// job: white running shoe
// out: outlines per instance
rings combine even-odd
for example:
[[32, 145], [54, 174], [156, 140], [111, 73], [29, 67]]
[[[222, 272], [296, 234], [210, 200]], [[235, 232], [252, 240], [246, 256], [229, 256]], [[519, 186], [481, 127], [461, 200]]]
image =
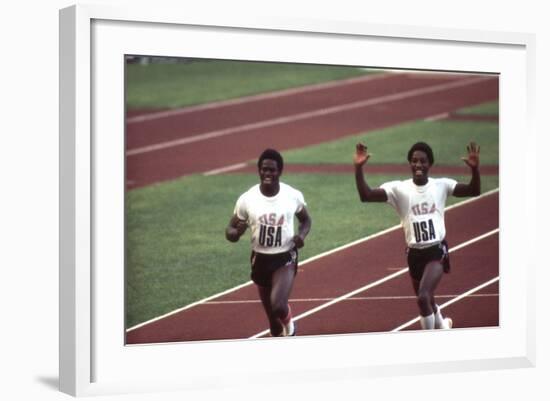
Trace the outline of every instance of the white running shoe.
[[295, 336], [296, 334], [296, 326], [292, 318], [289, 323], [287, 325], [283, 325], [283, 336]]
[[451, 329], [453, 325], [453, 320], [451, 318], [447, 317], [444, 320], [443, 329]]

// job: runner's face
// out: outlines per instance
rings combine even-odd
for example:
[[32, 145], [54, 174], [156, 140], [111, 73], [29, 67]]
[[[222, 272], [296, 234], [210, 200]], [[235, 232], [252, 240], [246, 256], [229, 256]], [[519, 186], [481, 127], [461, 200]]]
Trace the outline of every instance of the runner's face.
[[269, 159], [265, 159], [260, 163], [259, 173], [261, 184], [268, 187], [275, 185], [278, 185], [279, 181], [280, 173], [277, 162], [274, 160]]
[[417, 184], [423, 185], [427, 182], [428, 176], [428, 172], [431, 166], [427, 155], [425, 152], [417, 150], [418, 151], [414, 151], [411, 157], [410, 165], [413, 178], [413, 181]]

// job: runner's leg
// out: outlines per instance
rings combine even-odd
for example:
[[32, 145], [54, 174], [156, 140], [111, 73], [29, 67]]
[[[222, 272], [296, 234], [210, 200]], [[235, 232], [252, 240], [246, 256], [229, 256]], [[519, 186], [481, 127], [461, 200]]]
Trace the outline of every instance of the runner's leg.
[[438, 261], [431, 261], [426, 266], [422, 278], [419, 284], [417, 295], [417, 300], [421, 316], [427, 316], [431, 315], [436, 311], [434, 294], [437, 286], [440, 281], [443, 274], [443, 265]]
[[418, 294], [420, 283], [419, 281], [411, 277], [411, 282], [416, 296], [418, 296]]
[[271, 298], [272, 316], [276, 317], [280, 321], [288, 321], [290, 312], [288, 302], [294, 281], [296, 265], [287, 265], [276, 270], [272, 277], [272, 285]]
[[263, 306], [265, 312], [268, 318], [270, 326], [270, 331], [272, 336], [280, 336], [283, 331], [283, 327], [280, 320], [274, 316], [273, 309], [271, 301], [272, 287], [264, 287], [257, 285], [258, 291], [259, 296]]

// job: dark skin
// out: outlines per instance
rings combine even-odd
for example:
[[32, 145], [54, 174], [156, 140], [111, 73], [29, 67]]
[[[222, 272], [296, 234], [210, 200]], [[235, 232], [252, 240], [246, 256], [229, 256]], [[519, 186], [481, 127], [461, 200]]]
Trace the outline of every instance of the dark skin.
[[[259, 169], [260, 185], [260, 191], [264, 196], [271, 197], [278, 194], [280, 187], [279, 180], [281, 173], [275, 160], [266, 159], [262, 161]], [[311, 220], [305, 207], [299, 212], [295, 214], [299, 222], [298, 230], [298, 234], [293, 237], [293, 241], [297, 248], [303, 248], [305, 239], [311, 228]], [[237, 242], [247, 229], [248, 225], [246, 221], [241, 220], [235, 215], [233, 215], [226, 229], [226, 238], [232, 242]]]
[[[353, 160], [355, 169], [355, 175], [356, 185], [361, 202], [387, 202], [387, 197], [386, 192], [380, 188], [370, 188], [364, 177], [363, 167], [371, 156], [367, 151], [367, 146], [361, 143], [357, 143]], [[460, 197], [478, 196], [481, 192], [480, 187], [479, 159], [480, 147], [472, 141], [467, 147], [468, 156], [461, 158], [471, 170], [471, 179], [468, 184], [462, 183], [457, 183], [453, 192], [453, 196]], [[428, 180], [428, 173], [431, 166], [428, 157], [425, 152], [419, 151], [414, 151], [409, 163], [415, 185], [425, 185]]]
[[[443, 264], [439, 261], [432, 261], [426, 265], [422, 278], [419, 282], [411, 278], [414, 291], [417, 297], [417, 302], [422, 316], [427, 316], [435, 312], [436, 308], [435, 303], [434, 292], [443, 274]], [[362, 202], [384, 202], [388, 200], [385, 190], [381, 188], [371, 188], [366, 182], [363, 171], [363, 167], [371, 156], [363, 143], [357, 143], [353, 160], [355, 169], [355, 178], [358, 194]], [[471, 171], [471, 178], [469, 184], [457, 183], [453, 192], [453, 196], [460, 197], [478, 196], [481, 192], [480, 187], [479, 159], [480, 147], [473, 141], [467, 147], [467, 156], [461, 158]], [[431, 165], [428, 156], [425, 152], [417, 150], [412, 153], [409, 163], [413, 181], [417, 186], [427, 185]]]
[[[283, 331], [283, 326], [280, 320], [287, 316], [289, 311], [288, 306], [288, 301], [292, 288], [294, 280], [296, 265], [278, 269], [272, 274], [272, 287], [264, 287], [258, 286], [259, 295], [270, 324], [271, 336], [280, 336]], [[263, 195], [267, 197], [272, 197], [278, 195], [280, 188], [280, 184], [279, 179], [282, 173], [276, 161], [269, 159], [264, 159], [259, 166], [260, 190]], [[292, 241], [297, 248], [302, 248], [311, 227], [311, 219], [306, 208], [304, 206], [299, 212], [295, 214], [298, 220], [298, 233], [292, 237]], [[237, 242], [247, 229], [248, 225], [246, 221], [241, 220], [234, 214], [230, 220], [225, 233], [227, 239], [232, 242]]]

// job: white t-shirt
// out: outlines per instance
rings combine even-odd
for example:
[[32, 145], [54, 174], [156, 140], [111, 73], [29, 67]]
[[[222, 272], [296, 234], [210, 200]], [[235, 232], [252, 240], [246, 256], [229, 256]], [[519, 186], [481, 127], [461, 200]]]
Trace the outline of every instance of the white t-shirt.
[[386, 191], [388, 201], [396, 210], [400, 217], [404, 232], [407, 246], [413, 248], [425, 248], [438, 243], [445, 239], [444, 209], [447, 197], [453, 193], [457, 181], [449, 178], [428, 178], [427, 184], [419, 187], [410, 179], [403, 181], [393, 181], [385, 183], [380, 187]]
[[266, 197], [261, 193], [259, 184], [257, 184], [241, 195], [237, 201], [234, 212], [240, 220], [246, 220], [251, 230], [251, 239], [252, 249], [257, 252], [271, 254], [286, 252], [294, 247], [292, 239], [294, 235], [294, 215], [302, 210], [306, 204], [302, 193], [288, 185], [281, 182], [278, 194], [272, 197]]

